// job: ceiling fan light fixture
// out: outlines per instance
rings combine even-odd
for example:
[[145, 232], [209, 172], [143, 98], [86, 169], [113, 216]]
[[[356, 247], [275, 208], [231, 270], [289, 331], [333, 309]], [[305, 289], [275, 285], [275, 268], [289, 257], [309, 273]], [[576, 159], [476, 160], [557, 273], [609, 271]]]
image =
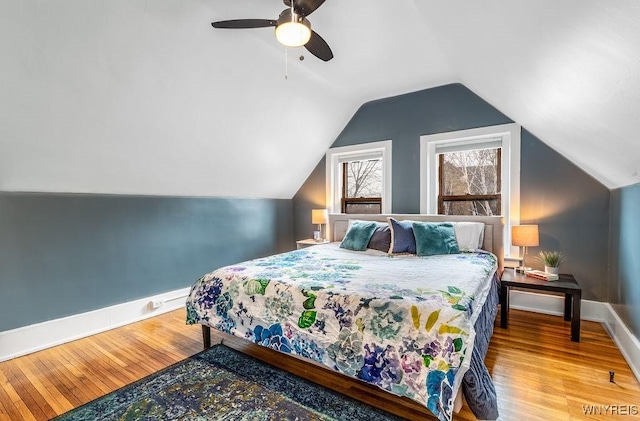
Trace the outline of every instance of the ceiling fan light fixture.
[[310, 28], [301, 23], [293, 22], [287, 22], [276, 27], [275, 31], [277, 40], [282, 44], [288, 47], [298, 47], [303, 46], [310, 40], [311, 34]]
[[303, 46], [308, 43], [311, 37], [311, 33], [310, 24], [308, 20], [302, 16], [293, 13], [288, 9], [284, 10], [278, 19], [278, 23], [275, 29], [275, 36], [280, 43], [288, 47], [298, 47]]

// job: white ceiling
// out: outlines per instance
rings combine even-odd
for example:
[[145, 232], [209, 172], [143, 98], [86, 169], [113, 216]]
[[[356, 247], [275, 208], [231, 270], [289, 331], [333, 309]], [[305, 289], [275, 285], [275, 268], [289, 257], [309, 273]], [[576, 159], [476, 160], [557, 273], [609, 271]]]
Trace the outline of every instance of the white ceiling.
[[537, 1], [329, 0], [310, 17], [314, 29], [330, 44], [336, 58], [326, 64], [300, 49], [287, 52], [277, 43], [270, 28], [247, 30], [213, 30], [210, 21], [240, 18], [275, 18], [284, 7], [280, 0], [1, 0], [0, 11], [0, 190], [169, 195], [291, 198], [360, 105], [370, 100], [459, 81], [611, 188], [640, 182], [640, 129], [640, 8], [635, 1]]
[[611, 189], [640, 182], [640, 118], [640, 3], [634, 0], [509, 1], [505, 0], [483, 0], [473, 2], [457, 1], [418, 3], [428, 25], [437, 34], [438, 44], [462, 83]]

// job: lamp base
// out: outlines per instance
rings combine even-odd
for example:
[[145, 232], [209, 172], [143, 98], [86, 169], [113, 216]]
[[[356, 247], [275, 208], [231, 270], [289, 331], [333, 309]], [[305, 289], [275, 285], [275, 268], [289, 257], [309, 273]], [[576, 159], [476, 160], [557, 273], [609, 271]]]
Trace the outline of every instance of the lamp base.
[[529, 271], [533, 269], [530, 267], [520, 266], [515, 268], [515, 271], [518, 273], [524, 274], [527, 271]]

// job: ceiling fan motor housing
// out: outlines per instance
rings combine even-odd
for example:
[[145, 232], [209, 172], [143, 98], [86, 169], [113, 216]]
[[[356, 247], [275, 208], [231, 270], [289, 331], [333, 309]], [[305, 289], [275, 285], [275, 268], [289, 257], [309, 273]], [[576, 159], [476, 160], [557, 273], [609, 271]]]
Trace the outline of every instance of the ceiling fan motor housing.
[[305, 16], [293, 12], [289, 7], [281, 12], [277, 21], [277, 26], [286, 23], [297, 23], [305, 25], [307, 28], [311, 29], [311, 25], [308, 19], [305, 18]]

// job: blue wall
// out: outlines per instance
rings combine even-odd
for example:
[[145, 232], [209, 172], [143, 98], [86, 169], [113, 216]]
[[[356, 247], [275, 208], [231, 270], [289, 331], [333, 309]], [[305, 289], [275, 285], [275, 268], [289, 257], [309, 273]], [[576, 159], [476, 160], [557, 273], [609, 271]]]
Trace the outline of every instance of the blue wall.
[[[535, 255], [540, 250], [560, 250], [569, 258], [561, 269], [575, 274], [583, 289], [583, 298], [607, 302], [607, 243], [609, 224], [609, 190], [546, 145], [532, 134], [523, 129], [521, 136], [521, 223], [539, 223], [540, 234], [540, 248], [530, 248], [529, 255]], [[335, 141], [334, 147], [392, 139], [393, 196], [392, 213], [419, 213], [419, 138], [424, 135], [509, 123], [513, 121], [461, 84], [452, 84], [366, 103], [359, 109]], [[293, 199], [295, 238], [307, 238], [312, 228], [309, 215], [311, 207], [322, 207], [325, 203], [325, 165], [322, 159]], [[531, 258], [526, 262], [535, 266], [536, 262]]]
[[540, 247], [530, 249], [530, 254], [536, 255], [540, 250], [560, 250], [567, 256], [567, 261], [561, 265], [561, 271], [573, 273], [582, 287], [584, 299], [608, 302], [608, 250], [610, 190], [563, 157], [523, 128], [521, 135], [521, 216], [522, 223], [538, 224], [540, 233]]
[[[419, 192], [419, 137], [425, 135], [508, 123], [512, 121], [461, 84], [452, 84], [393, 97], [376, 100], [363, 104], [333, 143], [332, 147], [337, 147], [392, 139], [392, 193], [392, 209], [394, 213], [420, 213]], [[294, 218], [294, 234], [296, 239], [310, 238], [313, 228], [310, 223], [311, 209], [325, 207], [326, 200], [325, 159], [323, 158], [293, 198]]]
[[420, 213], [419, 194], [419, 172], [420, 150], [419, 139], [421, 135], [426, 135], [508, 123], [512, 121], [461, 84], [453, 84], [374, 101], [365, 104], [360, 108], [335, 141], [331, 147], [337, 147], [392, 139], [392, 185], [393, 199], [392, 208], [394, 213]]
[[612, 191], [611, 204], [611, 261], [609, 291], [610, 301], [619, 316], [636, 336], [640, 338], [640, 201], [640, 184], [635, 185]]
[[200, 276], [220, 266], [293, 248], [291, 200], [153, 197], [98, 195], [0, 193], [0, 331], [67, 316], [190, 286]]

